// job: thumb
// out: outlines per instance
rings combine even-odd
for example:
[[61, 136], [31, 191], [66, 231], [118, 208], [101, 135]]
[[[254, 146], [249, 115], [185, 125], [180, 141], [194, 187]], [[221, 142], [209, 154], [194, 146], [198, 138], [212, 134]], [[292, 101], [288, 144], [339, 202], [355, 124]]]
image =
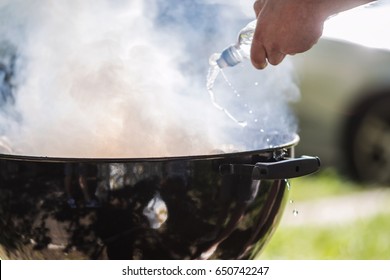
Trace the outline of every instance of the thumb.
[[254, 67], [258, 69], [264, 69], [267, 65], [266, 55], [266, 51], [263, 45], [258, 41], [253, 40], [251, 48], [251, 61]]
[[266, 57], [267, 59], [267, 53], [265, 47], [262, 42], [260, 33], [260, 29], [258, 28], [259, 22], [258, 20], [257, 25], [257, 26], [254, 33], [252, 41], [250, 53], [251, 61], [254, 67], [258, 69], [263, 69], [267, 66], [267, 62]]

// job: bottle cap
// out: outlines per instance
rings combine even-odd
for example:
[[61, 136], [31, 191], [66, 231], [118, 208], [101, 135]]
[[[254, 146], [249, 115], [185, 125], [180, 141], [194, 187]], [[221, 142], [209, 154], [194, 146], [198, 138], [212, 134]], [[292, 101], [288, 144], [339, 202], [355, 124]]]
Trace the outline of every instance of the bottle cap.
[[237, 64], [241, 62], [241, 60], [236, 48], [234, 45], [232, 45], [224, 50], [221, 54], [218, 60], [216, 61], [219, 67], [222, 68], [235, 66]]

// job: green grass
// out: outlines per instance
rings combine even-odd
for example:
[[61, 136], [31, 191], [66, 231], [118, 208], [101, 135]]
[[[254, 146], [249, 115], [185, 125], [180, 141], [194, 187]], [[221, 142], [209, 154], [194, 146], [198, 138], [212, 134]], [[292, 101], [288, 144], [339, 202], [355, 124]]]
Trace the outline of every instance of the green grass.
[[379, 215], [372, 218], [353, 222], [342, 226], [333, 226], [324, 228], [308, 226], [296, 227], [289, 228], [283, 227], [278, 228], [275, 234], [266, 248], [259, 258], [273, 260], [277, 259], [290, 260], [342, 260], [346, 259], [351, 260], [367, 260], [390, 259], [390, 214], [386, 215]]
[[[320, 226], [309, 225], [295, 226], [290, 227], [281, 225], [276, 231], [269, 243], [259, 257], [260, 259], [307, 260], [367, 260], [390, 259], [390, 213], [388, 214], [380, 214], [367, 218], [353, 221], [343, 224]], [[340, 176], [335, 172], [331, 170], [324, 170], [315, 175], [303, 177], [292, 180], [291, 184], [290, 197], [295, 201], [313, 201], [324, 198], [351, 194], [376, 187], [357, 184]]]
[[355, 192], [365, 190], [369, 187], [374, 187], [372, 186], [362, 185], [354, 182], [337, 174], [333, 169], [326, 169], [313, 175], [296, 178], [291, 180], [291, 186], [290, 197], [294, 196], [294, 200], [301, 201], [340, 195], [344, 195]]

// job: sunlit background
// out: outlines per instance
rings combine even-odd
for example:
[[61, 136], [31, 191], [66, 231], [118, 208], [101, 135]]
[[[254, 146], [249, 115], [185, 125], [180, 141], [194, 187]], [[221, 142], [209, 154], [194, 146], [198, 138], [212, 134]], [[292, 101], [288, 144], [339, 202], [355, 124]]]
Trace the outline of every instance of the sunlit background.
[[[297, 130], [301, 139], [296, 152], [297, 156], [304, 154], [320, 156], [323, 163], [322, 170], [315, 175], [291, 180], [290, 200], [286, 207], [282, 223], [259, 259], [390, 259], [390, 100], [390, 62], [389, 1], [384, 1], [331, 18], [326, 25], [323, 38], [311, 51], [289, 58], [281, 65], [261, 71], [254, 70], [248, 62], [225, 72], [234, 86], [227, 85], [223, 79], [218, 81], [218, 99], [239, 102], [245, 97], [254, 109], [268, 114], [269, 118], [263, 118], [264, 124], [277, 127], [288, 124], [288, 132]], [[135, 46], [132, 53], [124, 53], [128, 65], [110, 61], [110, 57], [100, 57], [102, 64], [97, 72], [92, 59], [87, 59], [87, 63], [78, 65], [77, 71], [88, 70], [81, 81], [91, 81], [90, 87], [97, 81], [104, 89], [105, 79], [112, 80], [104, 74], [107, 67], [123, 74], [137, 74], [133, 80], [142, 90], [136, 98], [130, 98], [121, 86], [130, 86], [127, 79], [116, 80], [115, 99], [107, 98], [104, 91], [94, 92], [104, 101], [90, 103], [88, 96], [77, 95], [85, 90], [76, 82], [69, 92], [54, 82], [64, 79], [71, 79], [75, 69], [60, 60], [61, 70], [40, 61], [29, 70], [34, 73], [36, 65], [58, 70], [51, 72], [52, 83], [41, 82], [30, 75], [27, 85], [39, 88], [53, 87], [64, 93], [64, 103], [59, 107], [45, 107], [42, 101], [51, 101], [51, 97], [29, 94], [27, 99], [17, 102], [18, 110], [34, 105], [37, 111], [15, 111], [6, 104], [9, 100], [5, 90], [1, 92], [0, 121], [4, 121], [4, 112], [15, 117], [12, 126], [0, 126], [0, 147], [2, 151], [23, 153], [23, 140], [14, 136], [21, 132], [26, 137], [40, 142], [42, 135], [33, 136], [33, 129], [52, 130], [58, 147], [64, 147], [73, 153], [73, 142], [64, 145], [64, 137], [59, 137], [55, 128], [65, 125], [50, 117], [55, 113], [66, 115], [71, 110], [100, 118], [102, 107], [109, 112], [119, 111], [124, 117], [141, 116], [152, 127], [160, 126], [132, 106], [132, 102], [148, 101], [145, 106], [156, 109], [167, 105], [169, 113], [198, 108], [196, 118], [176, 119], [168, 134], [181, 126], [181, 139], [192, 140], [194, 127], [207, 131], [217, 127], [219, 132], [232, 125], [211, 104], [205, 87], [209, 56], [234, 42], [239, 29], [254, 18], [253, 1], [219, 0], [171, 1], [155, 0], [149, 15], [135, 15], [141, 21], [137, 23], [124, 21], [129, 32], [108, 30], [112, 40], [101, 42], [91, 34], [93, 40], [87, 44], [104, 46], [99, 50], [105, 55], [107, 50], [123, 51], [122, 47], [136, 37], [149, 52], [150, 56]], [[54, 46], [72, 42], [60, 35], [57, 41], [46, 35], [56, 33], [55, 29], [38, 34], [37, 41], [32, 40], [27, 55], [35, 57], [33, 51], [42, 51], [43, 42], [52, 43], [55, 51], [62, 51]], [[113, 136], [124, 135], [121, 145], [126, 144], [135, 137], [122, 128], [127, 125], [114, 117], [103, 121], [104, 126]], [[153, 31], [149, 16], [157, 11], [161, 14], [155, 18], [159, 24], [153, 41], [142, 41], [142, 30]], [[212, 138], [195, 144], [199, 145], [221, 143], [227, 136], [215, 134]], [[156, 143], [176, 147], [177, 141], [169, 142], [166, 134], [160, 131]], [[164, 32], [186, 35], [185, 40], [168, 42]], [[101, 139], [102, 132], [98, 126], [87, 132], [91, 139]], [[28, 126], [14, 127], [19, 121], [19, 113], [31, 118]], [[182, 102], [190, 96], [192, 102], [183, 107], [183, 103], [171, 103], [174, 95]], [[144, 65], [140, 68], [132, 66], [146, 61], [158, 70], [149, 74], [151, 68]], [[161, 81], [155, 88], [148, 88], [145, 84], [156, 80]], [[30, 153], [39, 153], [40, 145], [27, 148]], [[122, 25], [122, 18], [115, 18], [107, 11], [116, 25]], [[171, 72], [165, 72], [165, 65], [177, 63]], [[201, 125], [205, 115], [212, 121], [207, 126]], [[82, 123], [86, 127], [94, 126], [87, 117]], [[154, 118], [158, 120], [166, 111], [156, 111]], [[74, 130], [74, 134], [81, 135], [86, 131], [82, 128]], [[55, 16], [46, 20], [62, 25]], [[184, 141], [183, 154], [192, 143]], [[301, 98], [296, 95], [296, 85], [301, 89]], [[128, 34], [119, 40], [124, 45], [118, 45], [116, 40], [123, 34]], [[79, 57], [76, 52], [69, 56], [76, 61]], [[77, 9], [77, 14], [82, 18], [84, 9]], [[97, 149], [83, 152], [93, 156]], [[123, 152], [114, 148], [114, 157]], [[101, 27], [106, 29], [110, 24], [102, 22]], [[224, 136], [222, 141], [215, 141], [216, 136]], [[168, 94], [169, 98], [165, 98], [155, 92]], [[235, 93], [237, 89], [242, 93], [239, 99]], [[73, 128], [74, 120], [65, 124]], [[373, 104], [374, 107], [365, 107], [360, 104]], [[247, 118], [249, 110], [240, 117]], [[131, 11], [123, 16], [134, 16]], [[13, 1], [0, 1], [0, 8], [4, 3]], [[281, 109], [281, 113], [275, 114], [275, 109]], [[69, 10], [69, 15], [74, 15], [74, 10]], [[81, 42], [87, 39], [80, 35]], [[12, 147], [11, 143], [17, 143], [17, 147]], [[25, 93], [21, 87], [20, 96]], [[281, 98], [283, 103], [276, 102]]]

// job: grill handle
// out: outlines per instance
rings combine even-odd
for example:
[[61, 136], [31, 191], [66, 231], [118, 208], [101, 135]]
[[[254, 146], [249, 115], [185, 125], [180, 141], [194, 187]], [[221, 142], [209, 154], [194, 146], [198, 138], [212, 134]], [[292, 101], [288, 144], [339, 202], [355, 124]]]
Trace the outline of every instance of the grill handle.
[[304, 157], [283, 160], [275, 162], [262, 162], [256, 163], [253, 169], [252, 174], [252, 180], [271, 179], [286, 179], [299, 177], [307, 175], [315, 172], [319, 169], [320, 165], [320, 159], [317, 157], [302, 156]]
[[229, 174], [233, 175], [251, 176], [252, 180], [262, 180], [266, 179], [275, 180], [279, 180], [299, 177], [307, 175], [315, 172], [319, 169], [320, 165], [320, 159], [317, 157], [303, 156], [299, 158], [290, 158], [272, 162], [259, 162], [254, 165], [248, 164], [225, 164], [220, 166], [220, 172], [223, 176]]

